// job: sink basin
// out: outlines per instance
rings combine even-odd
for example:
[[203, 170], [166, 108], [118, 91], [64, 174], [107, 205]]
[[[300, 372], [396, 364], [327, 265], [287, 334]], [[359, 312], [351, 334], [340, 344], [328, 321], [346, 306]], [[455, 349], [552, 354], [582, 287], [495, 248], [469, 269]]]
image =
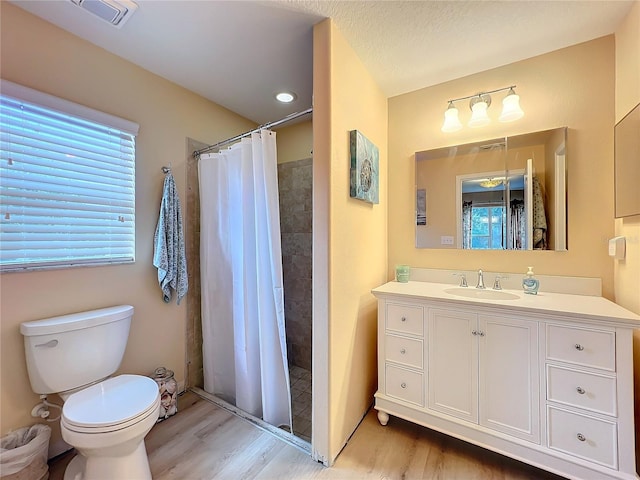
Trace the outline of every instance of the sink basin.
[[450, 288], [445, 290], [446, 293], [469, 298], [485, 299], [502, 300], [513, 300], [521, 298], [517, 295], [499, 290], [479, 289], [471, 287], [467, 288]]

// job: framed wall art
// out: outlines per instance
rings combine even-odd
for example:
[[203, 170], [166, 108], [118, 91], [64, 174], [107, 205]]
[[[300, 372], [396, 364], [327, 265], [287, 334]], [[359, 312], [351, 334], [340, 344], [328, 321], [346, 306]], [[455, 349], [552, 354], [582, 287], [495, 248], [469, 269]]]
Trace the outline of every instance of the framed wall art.
[[355, 130], [350, 131], [350, 197], [359, 199], [374, 204], [379, 204], [379, 153], [378, 148], [359, 131]]

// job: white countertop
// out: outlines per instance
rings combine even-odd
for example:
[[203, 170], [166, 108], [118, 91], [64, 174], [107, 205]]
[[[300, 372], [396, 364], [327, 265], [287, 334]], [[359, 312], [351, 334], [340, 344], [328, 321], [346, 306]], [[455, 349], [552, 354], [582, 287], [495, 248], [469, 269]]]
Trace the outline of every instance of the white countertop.
[[[482, 298], [470, 298], [449, 293], [445, 290], [461, 288], [451, 284], [416, 281], [410, 281], [406, 283], [391, 281], [371, 291], [378, 298], [390, 299], [389, 295], [407, 297], [407, 299], [444, 301], [462, 306], [480, 305], [489, 306], [497, 306], [524, 312], [558, 314], [585, 319], [592, 319], [597, 321], [616, 322], [628, 324], [633, 328], [640, 328], [640, 316], [602, 297], [594, 296], [559, 293], [540, 292], [536, 295], [524, 294], [522, 290], [500, 290], [504, 292], [516, 295], [518, 299], [508, 300], [502, 300]], [[476, 290], [471, 285], [468, 290]]]

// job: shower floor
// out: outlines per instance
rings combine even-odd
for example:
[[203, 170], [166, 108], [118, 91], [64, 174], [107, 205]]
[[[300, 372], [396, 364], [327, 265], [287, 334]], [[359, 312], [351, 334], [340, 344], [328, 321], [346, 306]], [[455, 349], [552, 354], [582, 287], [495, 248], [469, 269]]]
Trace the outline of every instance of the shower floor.
[[311, 422], [312, 390], [312, 379], [311, 372], [303, 368], [291, 364], [289, 371], [290, 376], [293, 426], [293, 434], [298, 437], [308, 442], [311, 442], [312, 420]]

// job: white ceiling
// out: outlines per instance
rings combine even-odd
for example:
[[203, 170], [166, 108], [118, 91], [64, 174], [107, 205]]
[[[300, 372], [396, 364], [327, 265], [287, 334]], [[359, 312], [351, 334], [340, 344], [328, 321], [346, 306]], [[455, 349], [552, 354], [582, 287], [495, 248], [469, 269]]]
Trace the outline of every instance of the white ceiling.
[[[348, 1], [304, 0], [241, 1], [135, 0], [140, 7], [121, 29], [116, 29], [66, 0], [11, 0], [18, 6], [150, 71], [176, 83], [260, 124], [279, 119], [290, 113], [304, 110], [312, 105], [312, 29], [314, 24], [330, 16], [387, 96], [394, 96], [468, 75], [613, 33], [632, 6], [634, 0], [508, 1], [477, 0], [405, 1]], [[277, 104], [273, 94], [283, 89], [295, 91], [299, 99], [292, 105]], [[461, 91], [461, 96], [475, 93]]]

